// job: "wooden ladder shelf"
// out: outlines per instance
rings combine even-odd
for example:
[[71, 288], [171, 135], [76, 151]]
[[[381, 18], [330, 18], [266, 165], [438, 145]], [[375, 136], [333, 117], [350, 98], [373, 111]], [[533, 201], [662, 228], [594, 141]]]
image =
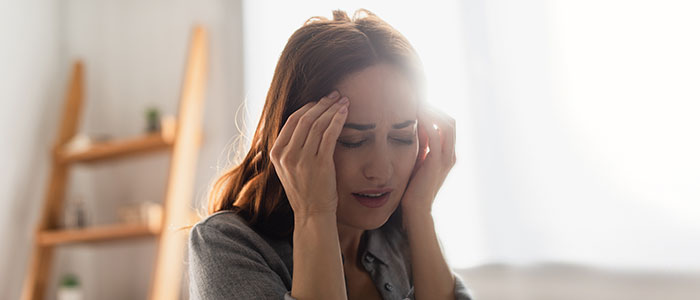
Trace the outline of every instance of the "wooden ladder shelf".
[[[125, 241], [140, 238], [154, 237], [157, 241], [157, 251], [148, 299], [178, 299], [180, 295], [181, 278], [184, 267], [183, 261], [188, 231], [177, 229], [190, 223], [193, 213], [189, 206], [193, 193], [194, 177], [197, 157], [202, 136], [202, 119], [207, 70], [207, 33], [200, 27], [195, 27], [192, 35], [176, 121], [172, 128], [163, 128], [159, 132], [131, 138], [97, 143], [79, 151], [67, 150], [67, 144], [77, 131], [83, 104], [83, 64], [78, 60], [74, 65], [65, 98], [65, 105], [56, 143], [53, 150], [52, 164], [48, 187], [34, 240], [29, 265], [22, 292], [22, 300], [37, 300], [47, 298], [46, 293], [55, 247], [70, 244], [86, 244]], [[70, 166], [77, 164], [90, 164], [126, 158], [154, 151], [170, 152], [170, 162], [166, 194], [163, 203], [163, 214], [161, 224], [114, 224], [75, 229], [62, 229], [59, 222], [64, 206], [64, 199]]]

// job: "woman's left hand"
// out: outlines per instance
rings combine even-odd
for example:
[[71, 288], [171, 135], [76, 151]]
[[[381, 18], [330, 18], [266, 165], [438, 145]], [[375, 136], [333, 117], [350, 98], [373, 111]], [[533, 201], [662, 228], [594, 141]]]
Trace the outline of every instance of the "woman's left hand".
[[456, 131], [455, 120], [446, 114], [426, 106], [419, 108], [418, 122], [419, 154], [411, 178], [401, 201], [402, 211], [405, 218], [412, 216], [424, 214], [430, 214], [435, 197], [448, 174], [456, 162], [455, 147]]

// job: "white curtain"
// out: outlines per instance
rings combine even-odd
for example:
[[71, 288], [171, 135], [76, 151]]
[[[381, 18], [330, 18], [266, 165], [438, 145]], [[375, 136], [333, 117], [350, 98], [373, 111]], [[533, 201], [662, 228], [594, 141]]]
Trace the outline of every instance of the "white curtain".
[[697, 6], [691, 2], [631, 1], [555, 1], [476, 0], [415, 2], [397, 1], [304, 1], [298, 2], [244, 1], [244, 42], [248, 129], [254, 128], [278, 57], [290, 34], [312, 15], [330, 16], [331, 9], [341, 8], [349, 12], [362, 7], [372, 10], [407, 36], [417, 49], [426, 67], [430, 102], [458, 119], [458, 162], [439, 195], [433, 212], [445, 252], [452, 267], [458, 268], [490, 263], [513, 263], [564, 262], [625, 269], [700, 269], [700, 152], [700, 88], [700, 69]]

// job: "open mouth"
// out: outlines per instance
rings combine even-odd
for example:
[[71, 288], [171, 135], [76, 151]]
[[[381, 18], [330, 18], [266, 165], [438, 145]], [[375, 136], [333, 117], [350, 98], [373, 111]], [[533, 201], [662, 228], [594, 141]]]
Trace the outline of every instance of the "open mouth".
[[384, 205], [387, 201], [392, 190], [385, 190], [383, 191], [367, 191], [363, 192], [353, 193], [352, 194], [359, 203], [367, 207], [374, 208], [380, 207]]
[[358, 193], [354, 193], [352, 194], [360, 197], [369, 198], [379, 198], [389, 193], [390, 192], [385, 192], [383, 193], [370, 194]]

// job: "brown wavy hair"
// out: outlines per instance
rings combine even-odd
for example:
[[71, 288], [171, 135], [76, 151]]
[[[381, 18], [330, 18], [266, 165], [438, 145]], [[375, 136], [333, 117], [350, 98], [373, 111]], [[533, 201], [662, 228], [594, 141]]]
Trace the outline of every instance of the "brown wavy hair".
[[[312, 17], [290, 37], [278, 61], [259, 122], [252, 139], [251, 147], [241, 162], [225, 172], [215, 180], [209, 192], [207, 213], [210, 215], [220, 211], [234, 211], [244, 219], [250, 227], [261, 233], [278, 238], [291, 238], [294, 224], [294, 216], [286, 195], [269, 156], [272, 146], [289, 116], [308, 102], [316, 101], [334, 90], [337, 84], [350, 74], [379, 63], [389, 63], [413, 81], [420, 99], [424, 98], [423, 88], [424, 76], [422, 66], [414, 49], [405, 37], [387, 23], [368, 10], [360, 9], [350, 18], [345, 11], [334, 10], [332, 20], [322, 17]], [[396, 211], [390, 220], [395, 219]]]

